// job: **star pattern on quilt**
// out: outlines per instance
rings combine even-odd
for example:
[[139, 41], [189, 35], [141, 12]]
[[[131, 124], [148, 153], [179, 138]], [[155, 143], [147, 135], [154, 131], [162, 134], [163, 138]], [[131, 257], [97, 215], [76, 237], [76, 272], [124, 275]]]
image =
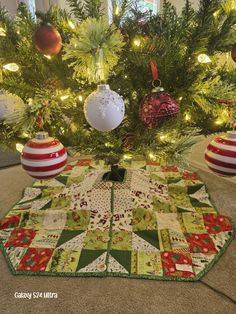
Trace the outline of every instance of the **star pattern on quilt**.
[[109, 168], [101, 161], [85, 159], [71, 162], [58, 177], [47, 181], [36, 181], [32, 186], [25, 189], [22, 199], [0, 220], [0, 238], [2, 250], [15, 274], [53, 274], [68, 276], [120, 276], [138, 278], [181, 280], [198, 280], [212, 266], [232, 239], [235, 233], [230, 219], [226, 216], [218, 213], [212, 204], [204, 184], [196, 174], [170, 165], [162, 166], [155, 162], [135, 161], [124, 162], [122, 166], [126, 168], [124, 182], [115, 182], [103, 181], [103, 175]]

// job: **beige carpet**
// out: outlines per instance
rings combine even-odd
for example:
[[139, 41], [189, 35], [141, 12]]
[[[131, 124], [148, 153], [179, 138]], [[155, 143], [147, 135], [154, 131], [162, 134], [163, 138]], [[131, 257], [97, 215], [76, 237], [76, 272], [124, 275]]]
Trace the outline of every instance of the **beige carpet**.
[[[236, 314], [236, 304], [225, 296], [209, 288], [207, 284], [227, 295], [232, 299], [236, 300], [236, 241], [234, 240], [223, 256], [210, 272], [203, 278], [202, 282], [191, 283], [177, 282], [167, 282], [143, 280], [115, 278], [76, 278], [20, 276], [12, 276], [2, 254], [0, 254], [0, 313], [70, 313], [106, 314], [107, 313], [143, 313], [147, 313], [210, 314]], [[23, 187], [31, 185], [32, 181], [18, 165], [10, 168], [0, 170], [0, 217], [20, 198]], [[236, 185], [202, 170], [198, 172], [206, 183], [215, 204], [221, 212], [231, 216], [236, 223]], [[48, 292], [58, 292], [58, 299], [18, 300], [14, 298], [14, 292]]]

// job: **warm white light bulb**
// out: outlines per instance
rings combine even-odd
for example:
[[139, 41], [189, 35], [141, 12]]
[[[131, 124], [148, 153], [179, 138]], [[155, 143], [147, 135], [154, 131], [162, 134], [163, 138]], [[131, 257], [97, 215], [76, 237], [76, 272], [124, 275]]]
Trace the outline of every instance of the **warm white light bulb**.
[[51, 60], [52, 57], [49, 55], [45, 55], [43, 56], [49, 60]]
[[219, 119], [218, 118], [215, 122], [216, 125], [220, 125], [223, 124], [223, 120]]
[[167, 139], [167, 135], [163, 135], [165, 134], [161, 135], [160, 136], [160, 140], [162, 140], [162, 141], [166, 139]]
[[3, 68], [12, 72], [17, 72], [19, 70], [19, 66], [15, 63], [8, 63], [10, 64], [3, 65]]
[[0, 36], [5, 37], [6, 35], [6, 30], [4, 28], [0, 27]]
[[69, 25], [71, 29], [75, 29], [75, 24], [70, 20], [69, 19], [68, 25]]
[[78, 97], [79, 101], [81, 101], [82, 103], [83, 99], [83, 98], [80, 94]]
[[155, 159], [155, 157], [153, 153], [149, 153], [149, 158], [151, 159]]
[[141, 40], [137, 38], [133, 40], [133, 45], [137, 47], [139, 47], [141, 44]]
[[25, 146], [20, 143], [16, 143], [16, 150], [21, 153], [22, 153], [24, 147]]
[[187, 121], [191, 120], [191, 115], [188, 113], [186, 113], [185, 116], [185, 121]]
[[130, 154], [124, 154], [123, 157], [124, 160], [128, 160], [132, 159], [132, 155]]
[[120, 7], [116, 6], [115, 13], [115, 15], [119, 15], [119, 8]]
[[64, 95], [59, 98], [63, 101], [69, 98], [69, 95]]
[[200, 54], [198, 57], [198, 62], [201, 63], [210, 63], [212, 61], [208, 55], [204, 54]]

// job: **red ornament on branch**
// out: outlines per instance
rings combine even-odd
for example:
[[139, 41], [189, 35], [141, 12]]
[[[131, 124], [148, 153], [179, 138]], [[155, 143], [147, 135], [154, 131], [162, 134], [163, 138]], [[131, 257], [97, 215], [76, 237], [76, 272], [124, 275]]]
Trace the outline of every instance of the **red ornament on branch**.
[[36, 30], [34, 34], [34, 40], [36, 48], [42, 53], [46, 55], [55, 55], [59, 53], [62, 47], [62, 41], [60, 33], [54, 28], [51, 25], [47, 24], [41, 24]]
[[164, 121], [170, 118], [176, 117], [180, 110], [179, 105], [168, 93], [164, 92], [164, 89], [160, 86], [161, 82], [158, 78], [159, 74], [156, 62], [152, 60], [150, 63], [151, 70], [153, 81], [153, 87], [155, 82], [159, 85], [153, 89], [151, 93], [144, 98], [140, 106], [139, 113], [140, 119], [146, 127], [150, 128], [154, 128], [161, 124]]
[[152, 91], [152, 93], [146, 96], [142, 102], [140, 106], [139, 113], [140, 119], [146, 127], [150, 128], [154, 128], [161, 124], [164, 121], [168, 119], [173, 118], [177, 116], [180, 110], [179, 105], [171, 96], [171, 95], [165, 92], [161, 88], [157, 88]]

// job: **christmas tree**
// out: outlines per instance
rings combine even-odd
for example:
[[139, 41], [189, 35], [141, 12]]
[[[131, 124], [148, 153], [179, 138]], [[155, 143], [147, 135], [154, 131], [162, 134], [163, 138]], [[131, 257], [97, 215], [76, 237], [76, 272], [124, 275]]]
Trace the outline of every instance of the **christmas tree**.
[[[71, 9], [70, 13], [54, 6], [45, 13], [37, 12], [35, 17], [31, 15], [24, 4], [20, 4], [15, 19], [10, 18], [4, 7], [0, 11], [0, 46], [2, 103], [9, 103], [13, 106], [9, 93], [19, 96], [25, 102], [23, 106], [17, 97], [15, 101], [22, 109], [5, 116], [0, 116], [1, 147], [18, 147], [24, 144], [34, 133], [42, 128], [61, 140], [65, 146], [69, 146], [84, 154], [99, 154], [129, 157], [141, 154], [151, 159], [166, 160], [182, 160], [184, 152], [195, 143], [197, 134], [205, 135], [230, 129], [234, 125], [236, 97], [235, 88], [236, 79], [235, 68], [231, 56], [235, 61], [236, 25], [236, 6], [234, 0], [202, 0], [197, 11], [193, 10], [189, 1], [187, 0], [181, 14], [177, 14], [175, 7], [165, 0], [161, 13], [142, 12], [135, 3], [124, 0], [121, 5], [113, 4], [113, 23], [109, 24], [101, 9], [100, 0], [85, 0], [82, 5], [79, 0], [67, 0]], [[84, 99], [102, 83], [109, 84], [111, 88], [123, 97], [125, 105], [125, 118], [117, 128], [109, 132], [99, 132], [87, 123], [83, 110]], [[144, 122], [141, 105], [149, 100], [143, 100], [145, 95], [151, 95], [153, 79], [158, 79], [153, 85], [161, 85], [165, 90], [171, 102], [179, 104], [180, 113], [169, 119], [163, 118], [155, 121], [154, 126]], [[41, 23], [47, 29], [49, 22], [54, 32], [53, 36], [60, 36], [54, 52], [38, 47], [44, 43], [36, 35]]]

